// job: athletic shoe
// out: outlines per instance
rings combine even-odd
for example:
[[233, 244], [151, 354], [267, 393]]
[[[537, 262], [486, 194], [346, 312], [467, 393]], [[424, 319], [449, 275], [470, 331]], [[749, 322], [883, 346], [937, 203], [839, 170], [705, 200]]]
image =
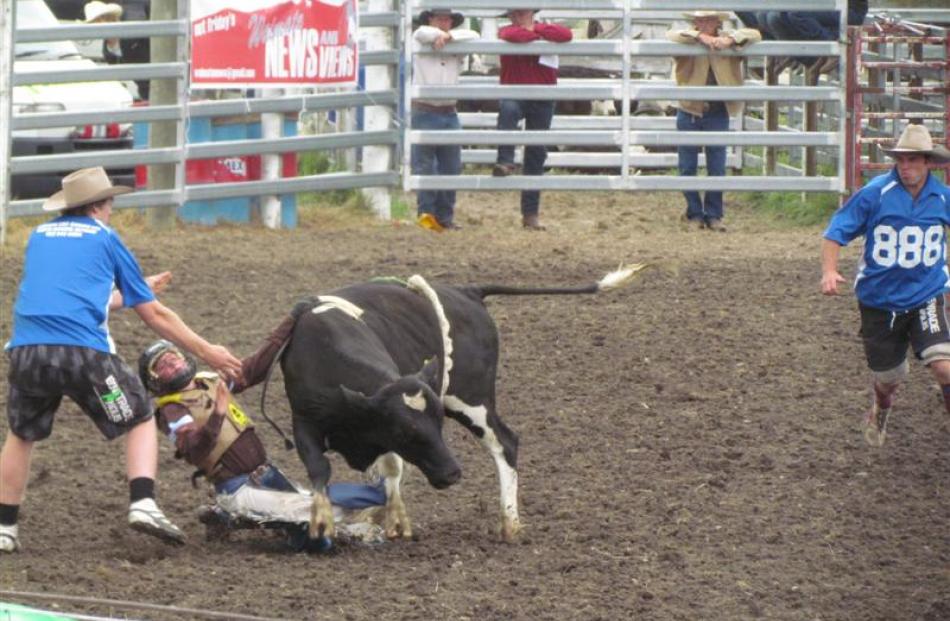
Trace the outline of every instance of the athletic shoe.
[[883, 445], [885, 440], [887, 420], [892, 408], [884, 409], [880, 408], [875, 399], [864, 421], [864, 437], [867, 443], [872, 446], [879, 447]]
[[20, 547], [18, 539], [18, 525], [14, 524], [15, 525], [0, 525], [0, 553], [9, 553], [16, 552]]
[[185, 544], [185, 534], [167, 518], [151, 497], [136, 501], [130, 505], [128, 518], [130, 527], [135, 530], [158, 538], [168, 543], [179, 544]]

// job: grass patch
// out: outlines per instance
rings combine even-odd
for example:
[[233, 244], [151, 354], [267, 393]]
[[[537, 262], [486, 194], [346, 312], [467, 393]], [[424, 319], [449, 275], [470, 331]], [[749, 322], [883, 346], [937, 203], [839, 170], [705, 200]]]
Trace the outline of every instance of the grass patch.
[[752, 192], [743, 194], [739, 200], [753, 209], [766, 214], [778, 221], [782, 221], [798, 226], [811, 226], [821, 224], [827, 221], [839, 206], [839, 196], [834, 193], [769, 192]]

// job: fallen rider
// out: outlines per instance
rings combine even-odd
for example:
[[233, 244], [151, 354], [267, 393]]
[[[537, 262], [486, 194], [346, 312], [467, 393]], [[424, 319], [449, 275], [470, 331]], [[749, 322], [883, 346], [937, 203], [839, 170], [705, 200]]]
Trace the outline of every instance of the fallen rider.
[[[215, 488], [215, 504], [199, 509], [199, 519], [207, 526], [209, 536], [225, 536], [231, 530], [246, 528], [276, 528], [286, 531], [290, 546], [299, 551], [324, 551], [332, 545], [327, 537], [311, 540], [307, 534], [312, 504], [310, 493], [288, 479], [278, 467], [268, 461], [265, 449], [251, 421], [234, 399], [226, 383], [213, 373], [197, 372], [195, 360], [167, 341], [158, 340], [145, 350], [139, 359], [139, 371], [144, 385], [157, 400], [156, 419], [160, 429], [175, 444], [177, 457], [194, 466]], [[377, 485], [342, 483], [328, 485], [328, 492], [335, 514], [343, 518], [352, 512], [385, 504], [385, 492], [381, 481]], [[382, 531], [379, 526], [359, 521], [349, 524], [341, 518], [343, 538], [369, 542], [383, 541]], [[237, 382], [235, 392], [243, 390], [260, 378], [255, 372], [250, 383]], [[288, 316], [288, 333], [294, 322]]]

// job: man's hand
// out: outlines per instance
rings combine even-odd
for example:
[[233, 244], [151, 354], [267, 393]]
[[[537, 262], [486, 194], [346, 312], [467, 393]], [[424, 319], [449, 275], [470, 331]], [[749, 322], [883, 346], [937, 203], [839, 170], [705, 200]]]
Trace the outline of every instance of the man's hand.
[[227, 387], [227, 381], [218, 381], [216, 389], [215, 400], [213, 412], [216, 414], [223, 416], [227, 414], [230, 393]]
[[446, 32], [442, 32], [433, 42], [431, 47], [435, 50], [441, 50], [448, 42], [452, 41], [452, 37], [450, 33]]
[[163, 292], [172, 279], [172, 274], [169, 270], [161, 273], [149, 276], [144, 279], [156, 296]]
[[202, 358], [208, 364], [218, 372], [223, 377], [229, 380], [236, 380], [241, 377], [242, 369], [241, 361], [234, 356], [228, 349], [220, 345], [210, 345], [208, 350]]
[[836, 271], [831, 271], [823, 273], [821, 281], [821, 290], [822, 294], [830, 296], [839, 294], [838, 287], [839, 284], [845, 282], [845, 279]]

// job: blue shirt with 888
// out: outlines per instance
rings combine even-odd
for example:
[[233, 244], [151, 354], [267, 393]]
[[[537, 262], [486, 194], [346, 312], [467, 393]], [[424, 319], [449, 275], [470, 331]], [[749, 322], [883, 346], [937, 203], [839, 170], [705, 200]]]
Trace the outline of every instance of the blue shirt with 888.
[[834, 215], [824, 233], [824, 237], [843, 246], [861, 235], [865, 235], [865, 245], [855, 282], [856, 295], [863, 305], [893, 312], [903, 312], [920, 306], [935, 296], [950, 289], [950, 274], [947, 267], [945, 226], [950, 225], [950, 189], [930, 173], [915, 201], [902, 185], [896, 170], [892, 169], [889, 173], [876, 177], [847, 201]]

